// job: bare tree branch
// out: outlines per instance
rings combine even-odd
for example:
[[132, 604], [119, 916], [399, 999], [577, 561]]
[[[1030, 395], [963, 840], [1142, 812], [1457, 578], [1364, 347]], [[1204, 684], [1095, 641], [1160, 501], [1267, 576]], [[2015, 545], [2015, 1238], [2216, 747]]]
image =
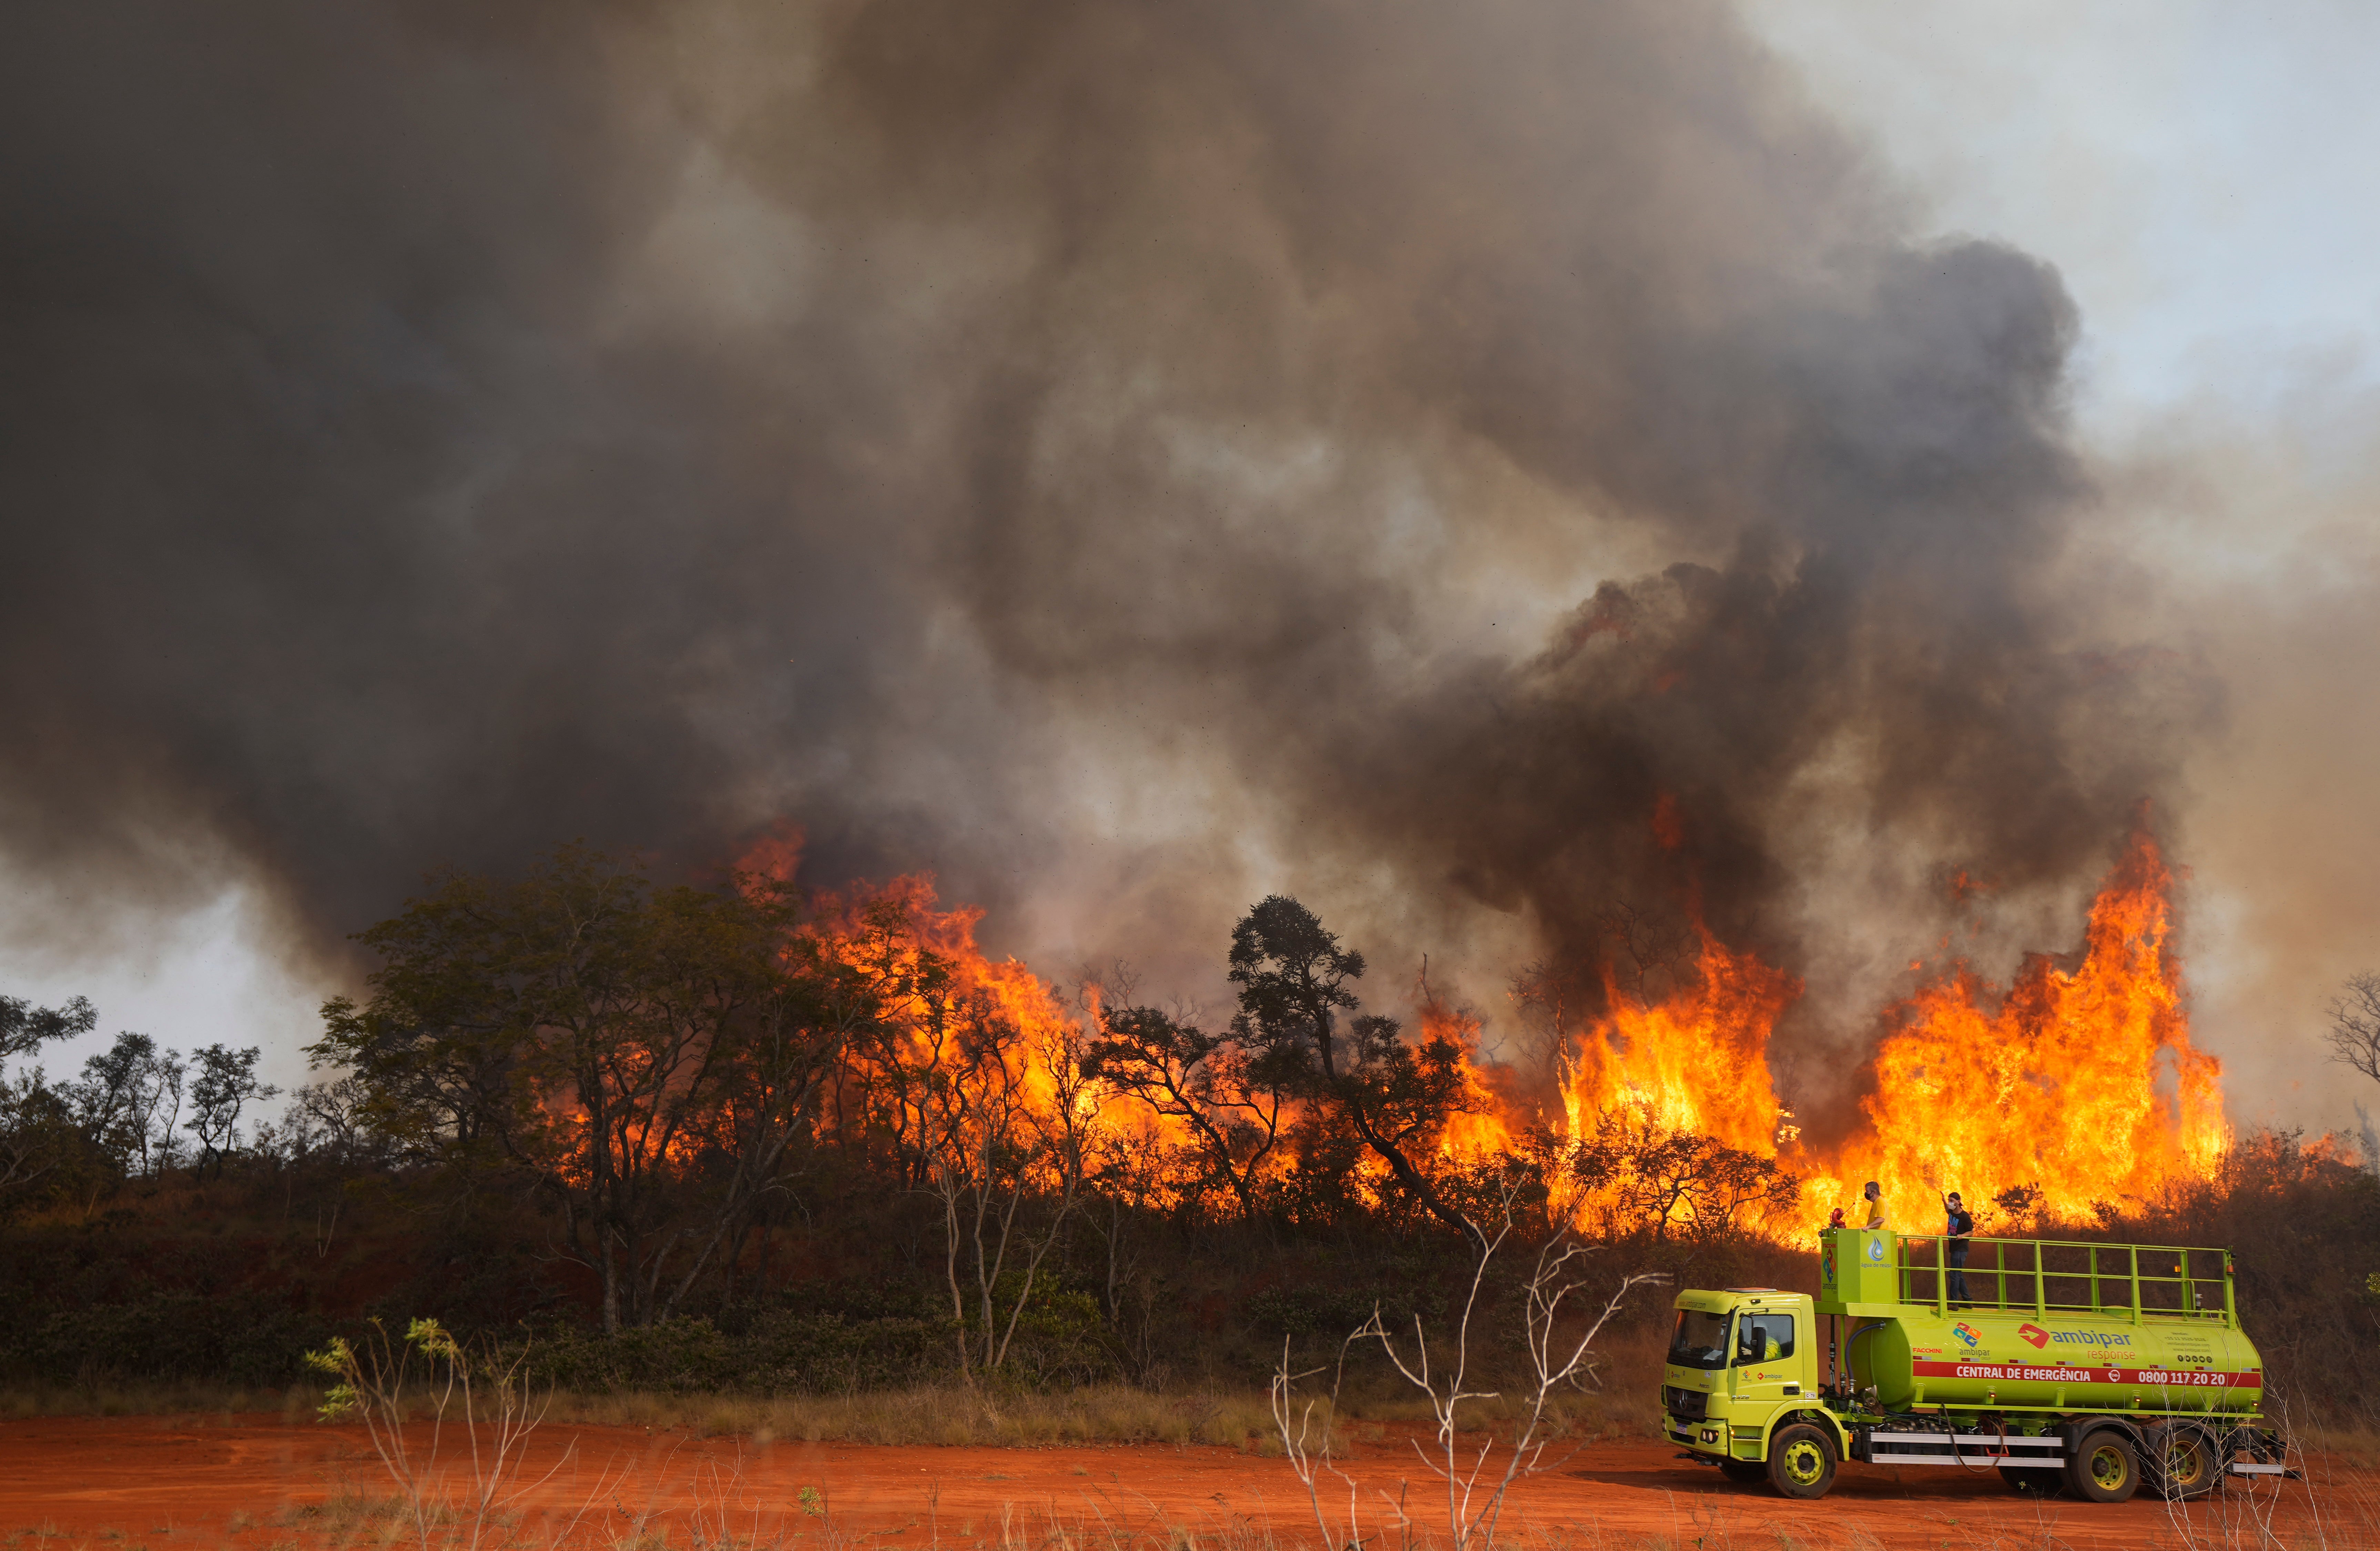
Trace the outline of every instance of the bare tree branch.
[[[1555, 1333], [1566, 1303], [1581, 1290], [1591, 1248], [1558, 1232], [1542, 1246], [1524, 1289], [1524, 1332], [1529, 1364], [1527, 1390], [1511, 1400], [1519, 1416], [1499, 1474], [1493, 1469], [1498, 1441], [1491, 1430], [1475, 1448], [1460, 1437], [1465, 1403], [1501, 1399], [1500, 1391], [1470, 1391], [1471, 1327], [1493, 1258], [1512, 1236], [1516, 1194], [1506, 1191], [1502, 1229], [1484, 1242], [1454, 1333], [1451, 1369], [1434, 1372], [1427, 1336], [1417, 1315], [1411, 1347], [1402, 1350], [1376, 1306], [1371, 1316], [1348, 1340], [1377, 1340], [1402, 1377], [1428, 1396], [1438, 1425], [1432, 1449], [1414, 1444], [1424, 1467], [1446, 1484], [1450, 1551], [1493, 1547], [1502, 1509], [1513, 1482], [1548, 1468], [1544, 1458], [1551, 1440], [1543, 1436], [1548, 1405], [1557, 1388], [1593, 1381], [1592, 1344], [1633, 1289], [1670, 1279], [1660, 1272], [1626, 1275], [1601, 1311], [1574, 1339]], [[1316, 1482], [1320, 1470], [1345, 1477], [1330, 1464], [1326, 1442], [1318, 1459], [1308, 1436], [1313, 1403], [1293, 1417], [1289, 1393], [1299, 1375], [1291, 1374], [1286, 1345], [1272, 1387], [1275, 1422], [1301, 1480], [1305, 1484], [1327, 1544], [1358, 1544], [1351, 1480], [1348, 1527], [1342, 1542], [1324, 1518]]]
[[2380, 1081], [2380, 973], [2363, 972], [2347, 980], [2344, 992], [2328, 1005], [2333, 1026], [2327, 1037], [2333, 1050], [2333, 1058], [2375, 1081]]

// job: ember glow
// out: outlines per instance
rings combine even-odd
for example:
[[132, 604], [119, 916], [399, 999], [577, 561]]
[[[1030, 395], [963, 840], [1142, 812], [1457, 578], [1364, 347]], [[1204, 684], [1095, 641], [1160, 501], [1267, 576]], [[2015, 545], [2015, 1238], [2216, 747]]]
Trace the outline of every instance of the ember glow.
[[[1836, 1206], [1856, 1212], [1863, 1181], [1880, 1181], [1898, 1229], [1922, 1230], [1937, 1215], [1939, 1192], [1961, 1190], [1985, 1232], [2011, 1230], [2040, 1214], [2069, 1219], [2209, 1171], [2229, 1143], [2217, 1061], [2191, 1043], [2179, 961], [2171, 951], [2173, 876], [2152, 836], [2136, 832], [2096, 893], [2079, 955], [2032, 954], [2004, 988], [1962, 961], [1885, 1012], [1850, 1135], [1824, 1150], [1806, 1145], [1766, 1056], [1779, 1019], [1803, 992], [1792, 975], [1726, 945], [1704, 926], [1692, 970], [1650, 1002], [1608, 983], [1609, 1012], [1558, 1052], [1558, 1113], [1532, 1105], [1512, 1068], [1480, 1057], [1483, 1022], [1418, 981], [1416, 1035], [1450, 1040], [1466, 1052], [1471, 1089], [1429, 1147], [1440, 1170], [1479, 1172], [1524, 1147], [1556, 1159], [1614, 1124], [1645, 1133], [1689, 1133], [1775, 1162], [1801, 1181], [1798, 1202], [1752, 1225], [1781, 1239], [1815, 1228]], [[1050, 1123], [1088, 1124], [1163, 1152], [1184, 1145], [1184, 1123], [1078, 1077], [1071, 1067], [1099, 1017], [1099, 987], [1062, 990], [1014, 959], [992, 960], [975, 942], [980, 910], [940, 905], [931, 878], [913, 876], [817, 897], [813, 927], [838, 960], [903, 991], [903, 1032], [894, 1044], [855, 1058], [878, 1064], [853, 1091], [896, 1092], [917, 1086], [887, 1076], [997, 1085], [1048, 1112]], [[747, 856], [745, 867], [790, 878], [798, 848], [776, 840]], [[1377, 1200], [1387, 1175], [1367, 1157], [1348, 1184]], [[1269, 1168], [1274, 1182], [1297, 1166], [1297, 1126]], [[996, 1056], [969, 1030], [1008, 1030]], [[1584, 1218], [1597, 1204], [1592, 1189], [1562, 1208]]]

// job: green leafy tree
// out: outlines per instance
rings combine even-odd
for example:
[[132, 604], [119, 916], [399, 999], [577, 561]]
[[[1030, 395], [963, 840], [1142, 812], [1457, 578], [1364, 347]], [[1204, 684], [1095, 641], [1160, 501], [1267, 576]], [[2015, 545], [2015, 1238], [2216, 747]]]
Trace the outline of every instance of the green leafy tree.
[[784, 885], [744, 877], [718, 889], [655, 888], [639, 865], [571, 845], [512, 881], [450, 873], [430, 895], [358, 938], [382, 959], [368, 1004], [326, 1003], [324, 1037], [309, 1050], [319, 1065], [347, 1067], [370, 1093], [357, 1115], [419, 1159], [452, 1165], [467, 1180], [492, 1171], [524, 1176], [560, 1218], [559, 1250], [598, 1278], [605, 1329], [649, 1323], [674, 1309], [770, 1184], [790, 1133], [805, 1125], [832, 1048], [864, 1020], [818, 954], [792, 951], [799, 902]]
[[37, 1068], [0, 1081], [0, 1221], [94, 1187], [103, 1189], [113, 1173], [105, 1169], [105, 1157], [87, 1142], [64, 1095]]
[[97, 1027], [97, 1014], [88, 1000], [78, 997], [60, 1009], [39, 1009], [21, 999], [0, 996], [0, 1062], [30, 1054], [42, 1043], [89, 1034]]
[[673, 1314], [704, 1274], [716, 1266], [731, 1276], [765, 1202], [785, 1192], [796, 1145], [808, 1138], [841, 1049], [875, 1028], [882, 1017], [881, 1002], [865, 976], [827, 953], [812, 935], [783, 936], [772, 906], [762, 909], [750, 947], [778, 955], [708, 1070], [715, 1084], [709, 1102], [688, 1111], [689, 1134], [697, 1139], [697, 1162], [714, 1188], [707, 1230], [661, 1313]]
[[199, 1168], [202, 1171], [211, 1161], [220, 1174], [223, 1157], [237, 1145], [239, 1117], [248, 1104], [274, 1097], [280, 1090], [257, 1079], [255, 1069], [261, 1054], [259, 1047], [235, 1051], [218, 1042], [195, 1052], [189, 1091], [193, 1117], [184, 1126], [199, 1137], [201, 1147]]
[[[13, 1215], [79, 1183], [90, 1152], [67, 1096], [49, 1084], [39, 1066], [10, 1078], [0, 1077], [0, 1216]], [[88, 1000], [79, 997], [59, 1009], [40, 1009], [18, 998], [0, 997], [0, 1063], [33, 1053], [42, 1043], [88, 1034], [96, 1027], [97, 1016]]]
[[169, 1140], [183, 1096], [186, 1068], [179, 1053], [161, 1048], [151, 1035], [121, 1031], [109, 1049], [88, 1058], [79, 1079], [65, 1086], [66, 1096], [85, 1135], [110, 1157], [123, 1173], [151, 1173], [161, 1117]]

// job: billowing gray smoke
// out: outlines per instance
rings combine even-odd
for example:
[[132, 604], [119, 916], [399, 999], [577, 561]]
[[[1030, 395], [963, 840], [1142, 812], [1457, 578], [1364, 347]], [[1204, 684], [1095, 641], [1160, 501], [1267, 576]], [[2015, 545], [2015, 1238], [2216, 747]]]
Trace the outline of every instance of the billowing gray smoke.
[[13, 11], [0, 64], [0, 470], [4, 839], [18, 866], [171, 891], [188, 833], [219, 835], [276, 877], [323, 944], [387, 909], [428, 865], [504, 866], [570, 835], [709, 860], [782, 815], [806, 823], [820, 873], [940, 865], [952, 891], [999, 903], [1076, 884], [1113, 905], [1101, 930], [1067, 916], [1056, 935], [1164, 966], [1214, 960], [1232, 906], [1285, 885], [1414, 946], [1507, 911], [1591, 1001], [1622, 917], [1673, 934], [1697, 905], [1722, 937], [1843, 987], [1911, 944], [1848, 941], [1935, 897], [1953, 867], [2011, 891], [2086, 885], [2168, 769], [2189, 699], [2091, 636], [2088, 582], [2059, 570], [2061, 536], [2089, 500], [2060, 427], [2073, 310], [2048, 268], [1989, 243], [1912, 244], [1911, 212], [1716, 4], [885, 1], [867, 4], [34, 3]]

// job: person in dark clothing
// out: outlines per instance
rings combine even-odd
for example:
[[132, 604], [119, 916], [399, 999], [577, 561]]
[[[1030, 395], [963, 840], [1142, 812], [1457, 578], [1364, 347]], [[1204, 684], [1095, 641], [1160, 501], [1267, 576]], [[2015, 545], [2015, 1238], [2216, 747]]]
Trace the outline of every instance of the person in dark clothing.
[[1960, 1194], [1953, 1191], [1945, 1199], [1947, 1218], [1948, 1300], [1962, 1305], [1969, 1305], [1970, 1298], [1964, 1273], [1970, 1249], [1973, 1222], [1964, 1207]]

